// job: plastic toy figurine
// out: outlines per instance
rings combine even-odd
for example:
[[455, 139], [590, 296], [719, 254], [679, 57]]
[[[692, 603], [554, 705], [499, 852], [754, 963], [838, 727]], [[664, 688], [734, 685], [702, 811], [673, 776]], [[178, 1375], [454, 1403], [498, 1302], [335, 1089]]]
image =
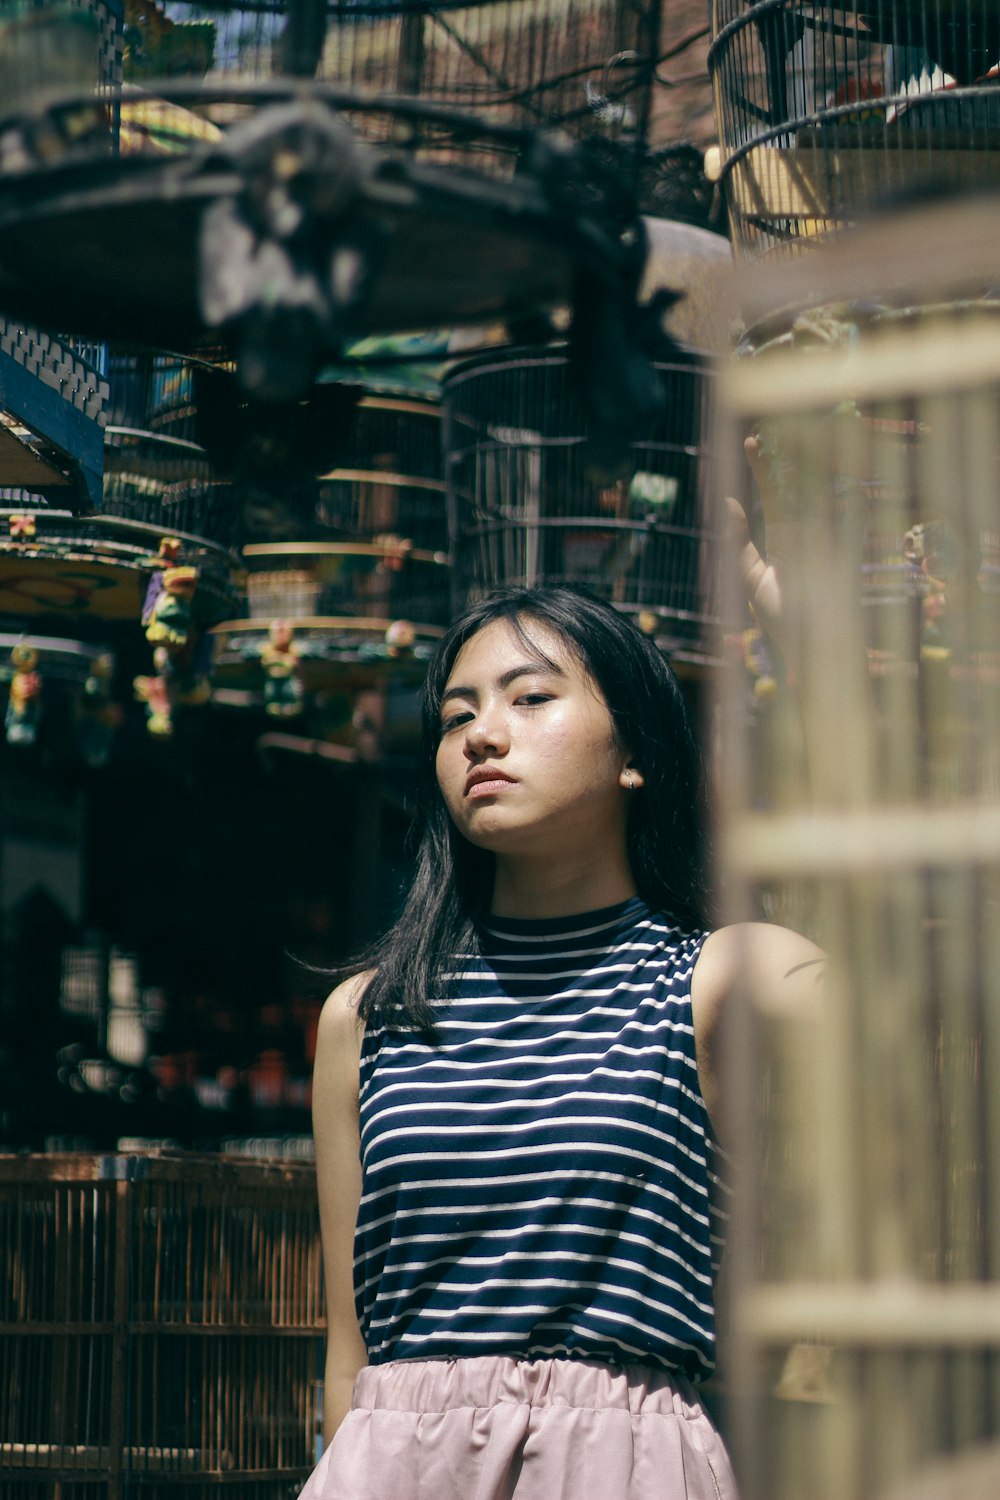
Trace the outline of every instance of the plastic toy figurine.
[[41, 677], [37, 670], [38, 654], [34, 648], [22, 643], [15, 646], [10, 654], [13, 671], [10, 682], [8, 701], [5, 718], [5, 732], [9, 744], [30, 745], [36, 741], [40, 705]]
[[37, 527], [35, 514], [29, 512], [15, 512], [9, 516], [9, 530], [12, 541], [30, 541], [35, 538]]
[[303, 706], [303, 688], [300, 672], [300, 655], [293, 641], [294, 630], [286, 620], [276, 619], [270, 624], [268, 644], [261, 649], [260, 660], [265, 676], [264, 696], [266, 713], [274, 717], [292, 717], [301, 713]]
[[170, 660], [166, 647], [158, 646], [154, 652], [154, 675], [138, 676], [133, 680], [136, 698], [144, 703], [147, 715], [147, 728], [150, 734], [160, 737], [170, 736], [173, 731], [172, 704], [167, 673]]
[[412, 624], [404, 619], [398, 619], [390, 624], [386, 631], [385, 639], [389, 657], [395, 658], [409, 655], [413, 648], [416, 640], [416, 633]]
[[[198, 571], [189, 565], [166, 568], [159, 576], [161, 586], [151, 601], [147, 592], [147, 611], [144, 611], [143, 621], [146, 626], [146, 638], [154, 645], [164, 644], [171, 649], [180, 649], [186, 646], [192, 630], [192, 601], [197, 585]], [[156, 580], [155, 574], [150, 586], [150, 593]]]

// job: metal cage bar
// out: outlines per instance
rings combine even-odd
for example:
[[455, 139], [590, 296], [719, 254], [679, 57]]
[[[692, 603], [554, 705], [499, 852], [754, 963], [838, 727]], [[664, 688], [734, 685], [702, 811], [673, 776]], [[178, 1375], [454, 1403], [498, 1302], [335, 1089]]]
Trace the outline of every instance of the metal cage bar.
[[715, 518], [703, 512], [699, 485], [710, 383], [707, 363], [695, 354], [658, 367], [665, 390], [663, 412], [629, 448], [623, 478], [596, 478], [586, 416], [573, 393], [563, 351], [522, 349], [482, 355], [455, 363], [444, 382], [446, 470], [456, 596], [459, 603], [496, 584], [584, 584], [632, 615], [678, 655], [704, 656], [710, 651], [708, 627], [716, 617], [712, 589]]
[[1000, 182], [1000, 16], [991, 0], [840, 0], [839, 5], [796, 0], [712, 0], [713, 40], [709, 55], [722, 151], [724, 187], [736, 251], [749, 258], [801, 247], [871, 209], [918, 192], [983, 188]]

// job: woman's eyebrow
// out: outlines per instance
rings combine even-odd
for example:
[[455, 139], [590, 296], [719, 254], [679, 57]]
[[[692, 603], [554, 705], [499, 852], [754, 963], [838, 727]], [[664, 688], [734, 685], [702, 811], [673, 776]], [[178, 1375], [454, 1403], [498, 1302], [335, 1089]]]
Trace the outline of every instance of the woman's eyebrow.
[[[565, 675], [561, 668], [555, 663], [547, 661], [538, 661], [515, 665], [503, 673], [498, 680], [498, 686], [504, 690], [513, 682], [523, 676], [536, 675], [540, 673], [563, 676]], [[453, 698], [477, 698], [478, 690], [471, 686], [457, 684], [446, 689], [442, 695], [441, 701], [442, 705]]]

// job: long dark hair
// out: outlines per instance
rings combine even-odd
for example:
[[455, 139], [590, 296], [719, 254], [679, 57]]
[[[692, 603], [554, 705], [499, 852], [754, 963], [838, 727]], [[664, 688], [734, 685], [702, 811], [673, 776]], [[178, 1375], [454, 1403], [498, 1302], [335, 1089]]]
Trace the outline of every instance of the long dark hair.
[[654, 643], [620, 612], [589, 593], [564, 587], [499, 589], [472, 605], [449, 627], [430, 664], [424, 688], [415, 831], [419, 837], [415, 873], [404, 907], [391, 929], [351, 969], [373, 971], [358, 1008], [362, 1017], [405, 1028], [433, 1030], [433, 998], [447, 993], [447, 973], [455, 955], [476, 951], [475, 923], [489, 911], [494, 875], [494, 854], [472, 845], [455, 829], [436, 781], [435, 763], [440, 733], [440, 704], [450, 673], [463, 646], [482, 629], [497, 621], [507, 621], [533, 655], [548, 660], [529, 630], [533, 621], [546, 625], [562, 639], [601, 690], [620, 741], [643, 776], [643, 787], [631, 797], [626, 847], [639, 895], [687, 929], [705, 925], [707, 896], [703, 838], [701, 757], [680, 684]]

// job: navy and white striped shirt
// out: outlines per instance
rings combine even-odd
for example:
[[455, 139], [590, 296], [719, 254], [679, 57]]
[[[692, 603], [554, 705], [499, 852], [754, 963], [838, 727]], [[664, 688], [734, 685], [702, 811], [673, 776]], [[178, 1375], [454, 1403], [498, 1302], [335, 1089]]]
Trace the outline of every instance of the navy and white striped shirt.
[[651, 1363], [701, 1378], [714, 1365], [713, 1288], [722, 1243], [717, 1154], [697, 1077], [690, 997], [691, 973], [705, 933], [683, 933], [636, 898], [596, 913], [553, 920], [492, 919], [480, 932], [481, 953], [461, 961], [456, 997], [440, 1003], [438, 1037], [369, 1027], [362, 1050], [360, 1108], [363, 1191], [356, 1232], [355, 1291], [359, 1319], [373, 1365], [399, 1358], [491, 1354], [593, 1358], [616, 1364]]

